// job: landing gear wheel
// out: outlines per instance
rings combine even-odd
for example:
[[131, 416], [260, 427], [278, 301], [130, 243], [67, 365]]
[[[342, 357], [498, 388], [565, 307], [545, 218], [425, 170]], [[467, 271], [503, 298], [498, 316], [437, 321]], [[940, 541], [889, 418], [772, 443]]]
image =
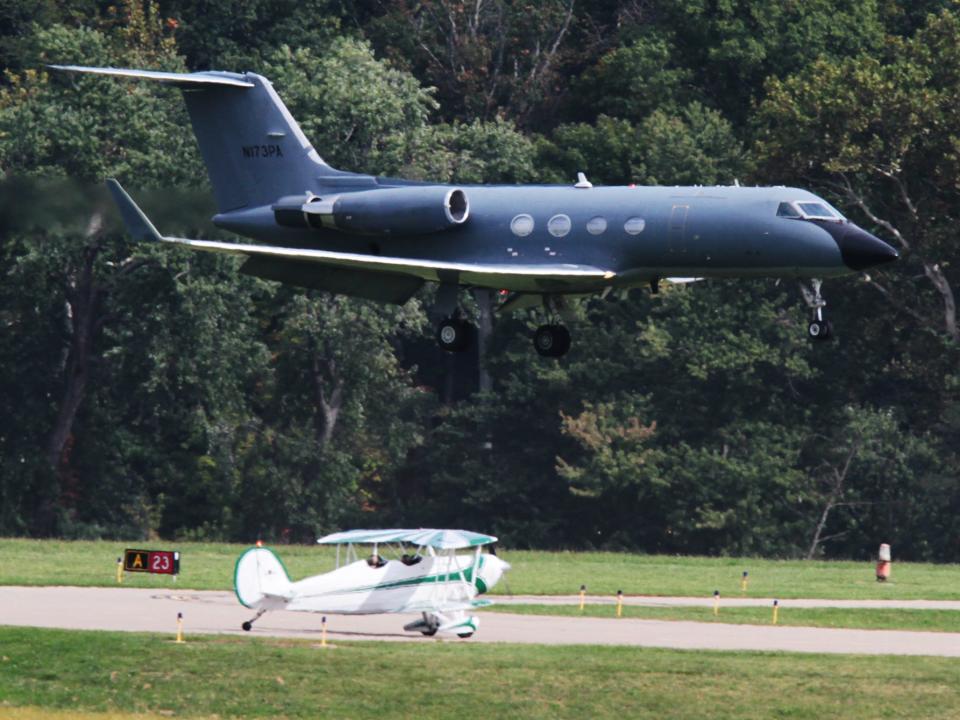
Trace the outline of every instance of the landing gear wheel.
[[437, 342], [440, 348], [448, 352], [461, 352], [465, 350], [469, 347], [472, 334], [473, 328], [468, 322], [460, 319], [448, 318], [439, 323], [436, 334]]
[[469, 632], [465, 633], [458, 633], [458, 637], [462, 639], [466, 639], [471, 637], [474, 633], [472, 632]]
[[565, 326], [557, 324], [541, 325], [536, 331], [533, 340], [536, 351], [542, 356], [549, 357], [561, 357], [567, 353], [571, 344], [570, 334]]
[[429, 637], [436, 635], [438, 631], [438, 628], [434, 627], [429, 629], [421, 630], [422, 635]]
[[822, 281], [818, 279], [811, 279], [809, 288], [801, 282], [801, 291], [805, 302], [812, 312], [812, 319], [808, 326], [808, 337], [814, 340], [823, 341], [832, 337], [833, 333], [832, 323], [824, 319], [824, 310], [826, 303], [820, 292]]
[[252, 630], [252, 623], [248, 621], [244, 621], [241, 627], [242, 627], [243, 630], [248, 632]]
[[812, 320], [808, 326], [808, 334], [811, 339], [821, 341], [829, 340], [833, 333], [832, 325], [829, 321], [823, 320]]

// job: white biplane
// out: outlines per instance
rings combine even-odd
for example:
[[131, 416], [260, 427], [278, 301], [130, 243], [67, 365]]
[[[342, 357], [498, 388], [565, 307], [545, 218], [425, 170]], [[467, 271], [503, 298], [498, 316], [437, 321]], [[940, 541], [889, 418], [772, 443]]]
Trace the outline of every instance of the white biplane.
[[[356, 530], [337, 533], [320, 538], [318, 544], [337, 545], [337, 566], [333, 571], [293, 582], [278, 556], [267, 548], [257, 547], [245, 551], [237, 560], [235, 571], [235, 590], [240, 603], [257, 611], [256, 616], [241, 626], [249, 631], [256, 620], [269, 610], [287, 610], [337, 614], [421, 613], [421, 618], [404, 626], [404, 630], [431, 636], [439, 632], [468, 638], [478, 629], [479, 620], [467, 612], [491, 603], [477, 598], [496, 584], [510, 565], [491, 553], [482, 553], [483, 546], [496, 542], [497, 537], [461, 530], [418, 529], [414, 530]], [[373, 550], [364, 559], [357, 555], [356, 545], [371, 545]], [[397, 556], [388, 560], [381, 553], [385, 549]], [[457, 554], [456, 550], [473, 549], [470, 554]]]

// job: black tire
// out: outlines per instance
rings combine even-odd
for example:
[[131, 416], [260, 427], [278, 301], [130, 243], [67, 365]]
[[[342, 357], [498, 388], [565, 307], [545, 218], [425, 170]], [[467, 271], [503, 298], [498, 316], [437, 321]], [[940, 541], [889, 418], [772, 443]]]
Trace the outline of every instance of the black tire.
[[436, 334], [436, 339], [440, 348], [448, 352], [461, 352], [467, 349], [470, 345], [473, 327], [465, 321], [457, 319], [448, 318], [439, 323]]
[[459, 633], [458, 636], [459, 638], [464, 639], [470, 638], [474, 633], [473, 632], [470, 632], [466, 633]]
[[431, 637], [436, 635], [438, 631], [437, 627], [429, 629], [420, 631], [424, 636]]
[[243, 630], [248, 632], [252, 630], [252, 623], [248, 621], [245, 621], [242, 625]]
[[555, 334], [557, 339], [554, 351], [554, 357], [562, 357], [568, 352], [571, 346], [571, 336], [569, 330], [563, 325], [557, 325], [555, 328]]
[[549, 357], [561, 357], [569, 350], [571, 343], [570, 333], [565, 326], [557, 324], [549, 324], [538, 327], [533, 338], [534, 347], [540, 356]]
[[819, 341], [824, 341], [832, 337], [833, 332], [832, 325], [829, 321], [821, 320], [813, 320], [808, 327], [808, 335], [811, 339]]

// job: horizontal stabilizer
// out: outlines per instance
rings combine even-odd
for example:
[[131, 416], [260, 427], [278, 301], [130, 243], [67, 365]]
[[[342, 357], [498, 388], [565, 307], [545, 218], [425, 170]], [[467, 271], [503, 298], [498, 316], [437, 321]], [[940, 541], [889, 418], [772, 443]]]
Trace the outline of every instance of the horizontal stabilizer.
[[57, 70], [151, 80], [181, 88], [186, 88], [210, 85], [230, 86], [244, 88], [253, 88], [254, 84], [244, 79], [244, 76], [234, 73], [214, 71], [183, 73], [156, 71], [122, 68], [99, 67], [68, 65], [49, 65], [48, 67]]
[[129, 233], [134, 239], [142, 241], [160, 241], [164, 239], [149, 219], [130, 197], [118, 182], [112, 178], [107, 180], [107, 186], [121, 214], [124, 223]]

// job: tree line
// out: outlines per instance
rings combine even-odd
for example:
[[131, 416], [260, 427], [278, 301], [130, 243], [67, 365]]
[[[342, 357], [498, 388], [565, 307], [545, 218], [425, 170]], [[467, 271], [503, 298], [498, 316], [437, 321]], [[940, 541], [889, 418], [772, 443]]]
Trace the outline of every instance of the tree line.
[[[182, 0], [44, 0], [0, 6], [0, 272], [0, 533], [11, 535], [303, 541], [348, 526], [459, 526], [492, 532], [512, 546], [629, 549], [647, 552], [864, 557], [885, 540], [904, 558], [960, 561], [960, 332], [956, 304], [960, 159], [960, 11], [948, 0], [813, 0], [802, 3], [689, 0], [549, 0], [534, 4], [505, 0], [238, 0], [230, 4]], [[529, 346], [535, 311], [496, 317], [479, 353], [446, 357], [433, 345], [429, 288], [401, 308], [284, 286], [240, 275], [235, 260], [131, 243], [100, 186], [109, 175], [131, 189], [165, 232], [191, 237], [216, 235], [205, 172], [178, 93], [155, 85], [50, 73], [49, 62], [184, 70], [254, 70], [269, 77], [322, 156], [341, 169], [446, 182], [572, 182], [582, 170], [594, 184], [794, 184], [825, 195], [854, 220], [899, 248], [903, 259], [891, 268], [824, 284], [838, 338], [812, 346], [805, 338], [806, 309], [791, 281], [705, 281], [652, 294], [637, 289], [576, 302], [575, 346], [563, 360], [539, 359]], [[464, 291], [463, 305], [478, 317], [482, 308]]]

